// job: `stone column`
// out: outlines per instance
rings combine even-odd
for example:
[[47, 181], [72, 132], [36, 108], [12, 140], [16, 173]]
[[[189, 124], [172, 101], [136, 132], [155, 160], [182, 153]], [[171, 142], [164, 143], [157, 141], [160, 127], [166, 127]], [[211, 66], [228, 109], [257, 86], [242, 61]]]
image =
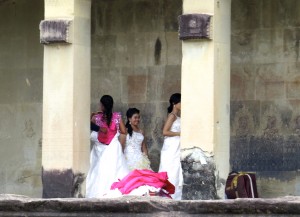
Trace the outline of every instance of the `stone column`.
[[[43, 172], [42, 170], [43, 192], [43, 198], [60, 197], [81, 197], [86, 192], [81, 192], [81, 187], [89, 167], [89, 153], [90, 149], [89, 134], [90, 98], [90, 73], [91, 69], [90, 56], [90, 44], [91, 36], [90, 32], [91, 14], [91, 0], [45, 0], [45, 20], [41, 22], [40, 29], [44, 21], [45, 28], [41, 32], [41, 37], [44, 36], [44, 56], [43, 111], [43, 127], [42, 160]], [[82, 186], [82, 191], [86, 188]]]
[[229, 121], [230, 109], [230, 37], [231, 31], [230, 27], [231, 15], [231, 0], [183, 0], [183, 14], [207, 14], [212, 15], [212, 39], [200, 40], [184, 40], [182, 44], [183, 57], [182, 62], [182, 130], [181, 134], [182, 158], [182, 162], [184, 173], [185, 184], [183, 194], [183, 199], [211, 199], [224, 196], [224, 183], [229, 171], [229, 141], [230, 125]]

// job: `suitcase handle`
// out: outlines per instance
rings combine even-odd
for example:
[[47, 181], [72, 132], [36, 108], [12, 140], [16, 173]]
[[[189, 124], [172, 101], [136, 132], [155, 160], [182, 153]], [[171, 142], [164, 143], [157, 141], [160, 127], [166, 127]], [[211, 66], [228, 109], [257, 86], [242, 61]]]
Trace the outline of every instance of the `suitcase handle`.
[[235, 174], [239, 174], [239, 172], [235, 171], [233, 171], [228, 174], [230, 175]]
[[252, 197], [253, 198], [255, 198], [254, 195], [253, 185], [251, 176], [248, 174], [244, 174], [247, 175], [248, 179], [249, 177], [250, 182], [250, 186]]
[[[233, 179], [231, 183], [231, 189], [234, 189], [236, 194], [237, 199], [239, 196], [237, 191], [237, 187], [238, 177], [244, 175], [246, 175], [248, 177], [250, 184], [250, 188], [252, 196], [252, 198], [255, 198], [254, 193], [253, 184], [252, 179], [250, 175], [244, 172], [240, 172], [242, 173], [237, 173], [237, 174]], [[230, 173], [231, 175], [235, 173], [235, 171], [233, 171]]]

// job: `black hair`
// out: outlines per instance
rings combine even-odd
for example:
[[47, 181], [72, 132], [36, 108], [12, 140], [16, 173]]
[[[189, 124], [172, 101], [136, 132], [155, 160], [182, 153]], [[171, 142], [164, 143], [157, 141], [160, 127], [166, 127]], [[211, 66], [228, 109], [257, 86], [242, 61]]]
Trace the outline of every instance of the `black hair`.
[[131, 124], [129, 122], [129, 118], [131, 118], [134, 114], [138, 114], [141, 112], [136, 108], [129, 108], [126, 113], [127, 121], [125, 126], [127, 129], [127, 131], [131, 138], [133, 131]]
[[170, 113], [171, 113], [173, 109], [173, 106], [176, 104], [181, 102], [181, 94], [179, 93], [175, 93], [173, 94], [172, 94], [169, 100], [170, 105], [169, 106], [167, 109], [169, 114]]
[[110, 125], [112, 120], [112, 116], [113, 102], [114, 104], [113, 98], [109, 95], [103, 95], [100, 100], [100, 101], [102, 104], [104, 108], [103, 114], [104, 112], [103, 119], [103, 121], [104, 119], [109, 127]]

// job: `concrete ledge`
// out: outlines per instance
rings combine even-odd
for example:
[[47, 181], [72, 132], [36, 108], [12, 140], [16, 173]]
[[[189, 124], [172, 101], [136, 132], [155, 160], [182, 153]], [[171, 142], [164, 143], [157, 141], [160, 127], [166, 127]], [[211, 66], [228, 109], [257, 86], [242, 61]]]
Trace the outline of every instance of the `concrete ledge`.
[[150, 216], [193, 216], [199, 214], [205, 214], [205, 216], [229, 216], [235, 214], [239, 214], [261, 216], [266, 216], [262, 214], [268, 214], [268, 216], [274, 216], [290, 214], [296, 215], [300, 214], [300, 197], [288, 197], [269, 199], [247, 199], [225, 200], [193, 200], [175, 201], [168, 199], [153, 197], [138, 197], [126, 196], [121, 198], [107, 199], [85, 199], [79, 198], [57, 199], [43, 199], [31, 198], [15, 195], [0, 195], [0, 216], [96, 216], [101, 214], [101, 216], [141, 216], [145, 217]]

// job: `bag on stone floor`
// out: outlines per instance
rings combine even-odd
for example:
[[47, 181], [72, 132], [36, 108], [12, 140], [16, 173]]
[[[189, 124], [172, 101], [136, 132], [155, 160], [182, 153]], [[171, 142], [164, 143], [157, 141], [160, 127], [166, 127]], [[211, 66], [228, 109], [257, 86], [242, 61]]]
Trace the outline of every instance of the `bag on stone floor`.
[[256, 181], [255, 173], [243, 172], [238, 172], [232, 171], [234, 172], [229, 173], [227, 180], [226, 179], [225, 193], [228, 199], [243, 198], [258, 198], [258, 195]]

